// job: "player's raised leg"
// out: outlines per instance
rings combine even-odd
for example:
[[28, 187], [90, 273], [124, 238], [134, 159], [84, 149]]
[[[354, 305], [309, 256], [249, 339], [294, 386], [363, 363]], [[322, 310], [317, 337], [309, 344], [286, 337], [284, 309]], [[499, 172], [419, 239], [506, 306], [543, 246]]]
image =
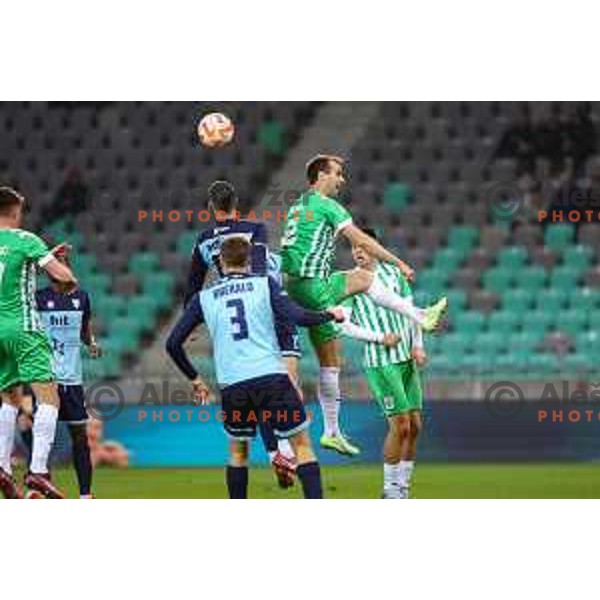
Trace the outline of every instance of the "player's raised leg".
[[400, 296], [380, 283], [370, 271], [360, 268], [355, 269], [344, 273], [346, 284], [346, 296], [352, 296], [360, 293], [364, 293], [371, 297], [376, 304], [408, 317], [417, 323], [425, 331], [433, 331], [439, 326], [448, 308], [447, 298], [443, 298], [428, 308], [420, 308], [414, 305], [412, 299]]

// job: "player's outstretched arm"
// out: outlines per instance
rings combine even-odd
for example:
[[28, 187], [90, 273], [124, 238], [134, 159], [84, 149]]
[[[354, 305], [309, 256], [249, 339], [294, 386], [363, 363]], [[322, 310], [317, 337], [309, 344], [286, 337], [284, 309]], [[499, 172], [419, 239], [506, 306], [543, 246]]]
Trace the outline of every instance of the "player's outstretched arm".
[[399, 335], [392, 333], [380, 333], [356, 324], [351, 321], [352, 311], [349, 307], [339, 307], [343, 311], [345, 318], [344, 322], [340, 326], [343, 334], [356, 340], [367, 342], [378, 343], [390, 347], [397, 345], [399, 341]]
[[402, 272], [405, 277], [410, 281], [414, 280], [415, 276], [415, 270], [391, 252], [385, 249], [381, 244], [364, 232], [354, 224], [350, 224], [341, 230], [341, 233], [349, 240], [351, 244], [361, 246], [370, 254], [379, 260], [396, 265]]
[[199, 292], [203, 287], [206, 276], [208, 270], [208, 266], [200, 255], [197, 247], [195, 247], [192, 254], [188, 278], [188, 282], [184, 298], [184, 305], [186, 307], [195, 294]]
[[310, 327], [320, 325], [328, 322], [334, 320], [341, 322], [344, 317], [335, 308], [330, 311], [319, 312], [305, 309], [291, 300], [287, 294], [278, 283], [271, 278], [269, 278], [270, 293], [272, 309], [277, 322], [290, 322], [296, 325], [304, 327]]
[[52, 279], [61, 283], [68, 284], [75, 286], [77, 285], [78, 281], [69, 267], [61, 262], [53, 257], [42, 265], [42, 267]]
[[191, 381], [198, 380], [198, 373], [189, 358], [184, 348], [184, 344], [196, 327], [204, 321], [202, 310], [200, 304], [199, 298], [195, 297], [190, 303], [172, 330], [166, 342], [166, 349], [167, 353], [182, 373]]

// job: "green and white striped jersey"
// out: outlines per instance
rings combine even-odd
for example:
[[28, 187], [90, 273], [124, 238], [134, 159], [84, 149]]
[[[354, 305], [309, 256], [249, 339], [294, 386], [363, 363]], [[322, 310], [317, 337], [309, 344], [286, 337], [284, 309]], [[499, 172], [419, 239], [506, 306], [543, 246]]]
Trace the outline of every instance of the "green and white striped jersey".
[[335, 258], [335, 240], [340, 231], [352, 223], [352, 217], [348, 210], [334, 199], [323, 196], [314, 190], [310, 190], [300, 197], [295, 205], [290, 208], [285, 231], [281, 243], [282, 271], [290, 276], [304, 278], [329, 278]]
[[36, 331], [42, 328], [36, 308], [35, 302], [36, 280], [36, 265], [43, 266], [53, 258], [44, 242], [35, 234], [19, 229], [0, 229], [0, 336], [14, 333]]
[[[395, 333], [400, 336], [400, 341], [395, 347], [389, 348], [379, 343], [373, 342], [365, 342], [363, 361], [364, 367], [378, 367], [405, 362], [411, 359], [411, 353], [417, 332], [415, 322], [410, 318], [378, 305], [366, 294], [362, 293], [351, 297], [344, 301], [343, 306], [351, 311], [350, 321], [357, 325], [378, 334]], [[412, 297], [412, 291], [410, 286], [400, 270], [395, 266], [387, 263], [379, 262], [374, 274], [380, 283], [397, 294], [404, 297]]]

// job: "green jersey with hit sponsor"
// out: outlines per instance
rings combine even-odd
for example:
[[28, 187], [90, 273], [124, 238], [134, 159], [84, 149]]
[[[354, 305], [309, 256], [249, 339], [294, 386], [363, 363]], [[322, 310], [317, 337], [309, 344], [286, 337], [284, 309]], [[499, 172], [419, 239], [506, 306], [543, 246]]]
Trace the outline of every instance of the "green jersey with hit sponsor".
[[283, 272], [293, 277], [310, 278], [326, 278], [330, 275], [335, 257], [335, 239], [338, 233], [346, 226], [352, 223], [352, 217], [348, 210], [336, 201], [311, 190], [302, 195], [296, 204], [289, 209], [287, 223], [281, 245], [282, 268]]
[[[380, 334], [393, 333], [400, 335], [400, 341], [396, 346], [389, 348], [380, 343], [370, 342], [365, 343], [363, 363], [365, 367], [378, 367], [405, 362], [411, 359], [411, 351], [415, 340], [416, 330], [414, 323], [410, 318], [378, 305], [366, 294], [362, 293], [349, 298], [342, 304], [351, 311], [351, 321], [361, 327]], [[403, 297], [412, 297], [412, 290], [402, 273], [397, 267], [387, 263], [380, 262], [377, 266], [374, 275], [380, 283], [390, 290]]]
[[28, 332], [41, 330], [41, 324], [35, 307], [36, 272], [36, 265], [43, 266], [53, 258], [44, 242], [37, 236], [32, 233], [18, 229], [0, 229], [0, 336], [9, 332]]

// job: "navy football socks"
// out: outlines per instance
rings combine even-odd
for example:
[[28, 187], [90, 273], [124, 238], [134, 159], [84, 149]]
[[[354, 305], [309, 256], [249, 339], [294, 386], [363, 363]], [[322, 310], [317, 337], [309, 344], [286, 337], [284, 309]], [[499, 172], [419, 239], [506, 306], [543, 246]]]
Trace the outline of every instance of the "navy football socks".
[[301, 482], [305, 498], [308, 499], [322, 499], [323, 497], [321, 477], [319, 464], [316, 462], [311, 462], [297, 466], [297, 475]]
[[230, 499], [247, 499], [248, 477], [248, 467], [235, 467], [228, 465], [226, 469], [226, 480]]

